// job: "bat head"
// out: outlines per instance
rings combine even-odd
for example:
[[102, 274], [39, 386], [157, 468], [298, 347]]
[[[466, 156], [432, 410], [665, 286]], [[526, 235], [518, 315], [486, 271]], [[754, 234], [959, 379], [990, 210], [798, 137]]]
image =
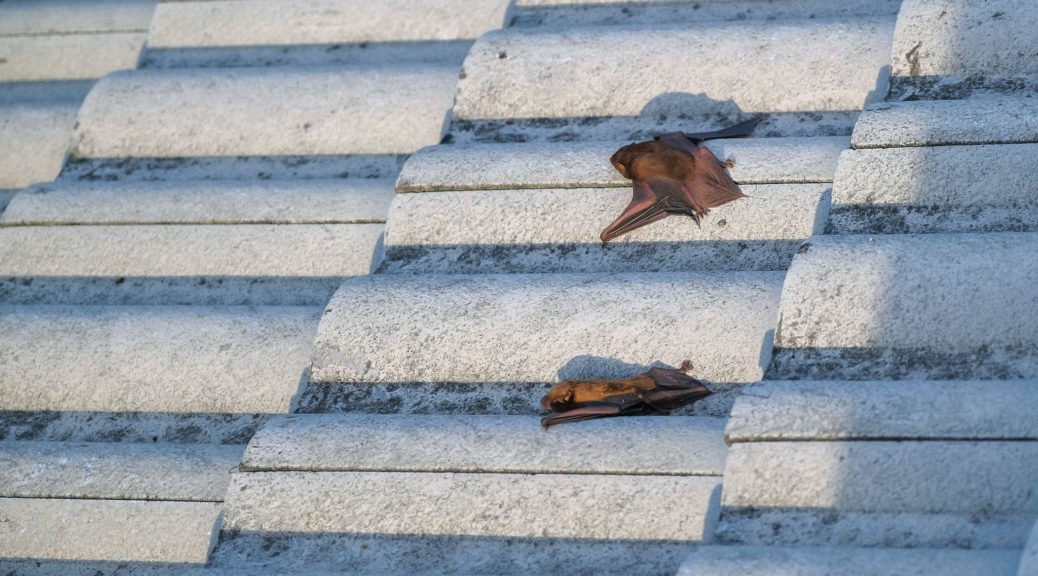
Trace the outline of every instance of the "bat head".
[[633, 145], [628, 145], [623, 147], [622, 147], [611, 156], [610, 161], [614, 168], [625, 178], [632, 179], [629, 173], [629, 169], [630, 163], [633, 158], [634, 154], [633, 150], [631, 149]]
[[552, 387], [546, 395], [541, 400], [542, 406], [547, 410], [562, 411], [570, 408], [573, 402], [575, 393], [575, 382], [567, 380], [559, 383]]

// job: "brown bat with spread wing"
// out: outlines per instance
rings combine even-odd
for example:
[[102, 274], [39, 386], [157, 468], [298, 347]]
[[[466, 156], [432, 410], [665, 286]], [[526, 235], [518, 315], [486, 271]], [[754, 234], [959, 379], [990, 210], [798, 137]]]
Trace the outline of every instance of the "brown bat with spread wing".
[[652, 414], [667, 414], [671, 410], [694, 402], [712, 393], [700, 381], [685, 374], [692, 368], [691, 362], [685, 361], [679, 369], [653, 368], [638, 376], [616, 380], [566, 380], [555, 385], [540, 401], [546, 410], [557, 412], [542, 419], [541, 424], [546, 427], [562, 423], [613, 416]]
[[621, 175], [633, 181], [633, 199], [621, 215], [601, 233], [600, 239], [605, 243], [631, 231], [674, 214], [688, 215], [699, 225], [702, 216], [708, 214], [709, 210], [745, 196], [725, 169], [735, 166], [731, 161], [721, 162], [702, 142], [709, 139], [745, 137], [751, 134], [759, 119], [753, 119], [719, 131], [689, 134], [674, 132], [657, 136], [654, 140], [627, 145], [619, 149], [609, 160]]

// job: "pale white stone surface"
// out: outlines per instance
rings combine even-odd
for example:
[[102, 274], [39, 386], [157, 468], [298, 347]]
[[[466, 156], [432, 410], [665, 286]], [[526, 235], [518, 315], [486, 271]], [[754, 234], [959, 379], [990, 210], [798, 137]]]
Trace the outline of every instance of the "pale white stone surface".
[[795, 258], [787, 276], [782, 295], [781, 318], [775, 345], [788, 348], [818, 347], [825, 348], [894, 347], [953, 353], [988, 347], [998, 349], [1038, 346], [1038, 317], [1033, 313], [1038, 304], [1038, 234], [1024, 233], [818, 236], [810, 240], [810, 246]]
[[459, 82], [455, 117], [463, 120], [513, 118], [656, 115], [660, 113], [693, 115], [716, 112], [721, 104], [737, 106], [742, 112], [777, 112], [855, 110], [882, 96], [894, 23], [890, 17], [856, 19], [849, 22], [814, 20], [771, 22], [704, 23], [684, 26], [577, 28], [551, 31], [518, 29], [487, 33], [476, 42], [464, 65], [465, 77]]
[[326, 532], [377, 534], [463, 535], [521, 537], [701, 541], [709, 532], [718, 511], [713, 501], [721, 480], [715, 477], [540, 474], [494, 474], [363, 472], [261, 472], [233, 474], [224, 511], [224, 529], [231, 530], [309, 533]]
[[507, 23], [510, 2], [506, 0], [379, 0], [257, 0], [246, 2], [234, 0], [162, 1], [157, 6], [148, 45], [155, 48], [219, 46], [271, 45], [472, 39], [489, 30], [502, 27]]
[[[569, 189], [469, 191], [428, 194], [402, 194], [394, 199], [386, 232], [386, 246], [485, 244], [504, 245], [522, 243], [577, 243], [600, 244], [599, 234], [630, 204], [632, 192], [629, 188], [579, 188]], [[731, 242], [744, 240], [800, 239], [822, 232], [827, 214], [830, 184], [809, 184], [743, 185], [741, 190], [749, 196], [710, 211], [699, 227], [690, 217], [673, 216], [636, 230], [616, 240], [616, 244], [654, 242]]]
[[[397, 181], [397, 191], [402, 192], [544, 188], [627, 187], [631, 182], [622, 177], [609, 162], [610, 155], [630, 141], [609, 142], [551, 142], [447, 145], [424, 148], [408, 158]], [[739, 184], [809, 183], [832, 181], [841, 151], [849, 147], [849, 139], [845, 137], [759, 138], [711, 140], [705, 145], [720, 158], [733, 160], [737, 163], [729, 172]]]
[[0, 557], [48, 559], [158, 562], [204, 563], [215, 540], [221, 504], [206, 502], [162, 502], [9, 498], [0, 498]]
[[833, 191], [833, 204], [911, 205], [947, 207], [968, 206], [995, 206], [1027, 208], [1038, 202], [1038, 181], [1032, 175], [1038, 168], [1038, 144], [975, 145], [847, 150], [841, 156]]
[[112, 74], [101, 80], [85, 101], [80, 112], [75, 155], [79, 157], [147, 157], [319, 154], [405, 154], [440, 141], [445, 127], [445, 119], [453, 102], [456, 71], [452, 66], [404, 66], [389, 68], [367, 67], [317, 66], [292, 69], [268, 68], [156, 70]]
[[874, 513], [987, 514], [1038, 513], [1038, 441], [998, 441], [969, 442], [925, 441], [776, 442], [735, 443], [729, 449], [724, 479], [723, 504], [727, 507], [782, 508], [815, 508]]
[[747, 442], [767, 440], [900, 439], [1038, 439], [1038, 420], [1032, 416], [1038, 411], [1038, 382], [1027, 380], [1004, 381], [906, 381], [888, 382], [866, 381], [767, 381], [754, 385], [738, 398], [732, 411], [726, 433], [729, 442]]
[[346, 179], [332, 180], [316, 179], [312, 180], [253, 180], [126, 182], [56, 182], [35, 187], [18, 195], [0, 218], [0, 224], [168, 224], [273, 223], [284, 224], [307, 223], [376, 223], [385, 221], [394, 194], [393, 181], [386, 179]]
[[722, 475], [726, 450], [723, 437], [724, 419], [706, 417], [648, 417], [590, 421], [579, 426], [559, 426], [544, 430], [535, 416], [483, 416], [314, 414], [276, 417], [266, 424], [251, 440], [242, 462], [244, 471], [304, 470], [309, 471], [358, 471], [639, 474]]
[[78, 102], [49, 103], [41, 102], [0, 106], [0, 188], [18, 188], [54, 179], [59, 173], [71, 143]]
[[56, 34], [82, 32], [108, 32], [147, 31], [155, 4], [155, 0], [94, 0], [87, 2], [72, 0], [5, 0], [0, 8], [0, 36], [22, 34]]
[[168, 500], [222, 502], [232, 472], [236, 470], [245, 447], [234, 445], [200, 444], [170, 444], [9, 441], [0, 443], [0, 497], [39, 498], [87, 498], [121, 500]]
[[601, 378], [634, 375], [657, 361], [676, 367], [689, 358], [695, 365], [694, 376], [722, 382], [748, 382], [760, 379], [770, 357], [782, 273], [672, 274], [431, 275], [416, 277], [384, 276], [348, 278], [329, 304], [318, 332], [312, 380], [318, 382], [551, 382], [561, 378]]
[[1014, 576], [1019, 555], [1016, 551], [988, 550], [808, 547], [721, 546], [703, 546], [691, 553], [678, 572], [679, 576], [925, 576], [933, 575], [950, 576], [973, 576], [979, 574], [994, 576]]
[[258, 224], [245, 226], [224, 225], [10, 226], [0, 228], [0, 276], [119, 276], [164, 277], [209, 275], [234, 276], [272, 276], [314, 277], [343, 276], [368, 273], [374, 248], [382, 231], [382, 224], [327, 224], [273, 225]]
[[898, 76], [937, 76], [960, 75], [1024, 76], [1038, 75], [1038, 7], [1030, 0], [989, 0], [982, 2], [971, 0], [904, 0], [900, 11], [892, 51], [892, 74]]
[[320, 310], [308, 307], [111, 306], [5, 306], [0, 308], [0, 393], [3, 409], [27, 411], [114, 411], [235, 413], [287, 411], [304, 375], [312, 348], [311, 344]]
[[135, 68], [146, 37], [145, 32], [120, 32], [100, 34], [95, 33], [34, 36], [16, 36], [0, 37], [0, 82], [27, 81], [89, 79], [101, 77], [110, 72]]
[[877, 148], [963, 144], [1022, 143], [1038, 141], [1038, 99], [1006, 96], [992, 97], [961, 100], [893, 102], [877, 104], [861, 114], [852, 134], [852, 147], [857, 148]]

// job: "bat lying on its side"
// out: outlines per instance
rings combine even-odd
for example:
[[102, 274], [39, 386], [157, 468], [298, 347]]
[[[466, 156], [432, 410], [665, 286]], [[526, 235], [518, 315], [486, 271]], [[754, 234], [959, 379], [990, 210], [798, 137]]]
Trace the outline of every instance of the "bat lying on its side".
[[602, 232], [600, 237], [603, 243], [673, 214], [689, 215], [699, 226], [702, 216], [708, 214], [709, 210], [745, 196], [725, 169], [735, 166], [731, 160], [721, 162], [702, 142], [709, 139], [745, 137], [751, 134], [760, 119], [753, 119], [719, 131], [703, 133], [690, 133], [674, 132], [656, 136], [654, 140], [627, 145], [619, 149], [609, 160], [621, 175], [633, 181], [633, 198], [621, 215]]
[[712, 393], [700, 381], [685, 374], [693, 367], [687, 359], [678, 369], [653, 368], [638, 376], [616, 380], [566, 380], [555, 385], [540, 401], [546, 409], [557, 413], [542, 418], [541, 423], [544, 428], [557, 424], [597, 418], [628, 415], [659, 414], [668, 414], [670, 410], [692, 403]]

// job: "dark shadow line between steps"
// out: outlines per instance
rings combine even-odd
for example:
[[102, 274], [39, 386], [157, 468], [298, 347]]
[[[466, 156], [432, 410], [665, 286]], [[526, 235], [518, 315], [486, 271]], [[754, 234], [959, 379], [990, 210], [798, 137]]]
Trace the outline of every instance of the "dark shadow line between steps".
[[1030, 206], [987, 206], [980, 204], [968, 206], [956, 206], [925, 204], [834, 204], [830, 210], [830, 216], [825, 230], [825, 234], [920, 234], [954, 232], [1038, 232], [1038, 204]]
[[148, 412], [134, 411], [114, 412], [108, 411], [0, 410], [0, 441], [51, 441], [147, 443], [216, 444], [244, 445], [275, 414], [265, 413]]
[[[401, 273], [405, 274], [446, 273], [468, 274], [494, 272], [503, 273], [692, 272], [786, 271], [799, 247], [807, 239], [743, 240], [705, 240], [634, 242], [617, 241], [604, 245], [595, 237], [586, 242], [483, 244], [391, 244], [386, 246], [384, 256], [376, 269], [376, 273]], [[707, 218], [703, 227], [715, 227], [719, 224]], [[690, 219], [687, 225], [696, 226]]]
[[1038, 378], [1038, 346], [1022, 345], [1000, 347], [980, 346], [970, 350], [951, 352], [924, 347], [906, 348], [882, 347], [808, 347], [796, 348], [776, 346], [763, 380], [848, 380], [853, 381], [876, 380], [1003, 380]]

